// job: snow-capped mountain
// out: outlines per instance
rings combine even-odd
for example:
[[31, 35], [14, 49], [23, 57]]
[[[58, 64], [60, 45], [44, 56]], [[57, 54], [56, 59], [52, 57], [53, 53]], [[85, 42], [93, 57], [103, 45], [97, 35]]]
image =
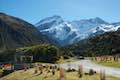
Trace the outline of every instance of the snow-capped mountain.
[[46, 35], [53, 40], [55, 40], [59, 45], [63, 46], [75, 43], [86, 38], [88, 38], [88, 37], [97, 35], [102, 34], [106, 32], [115, 31], [117, 31], [120, 26], [120, 23], [110, 23], [106, 22], [103, 20], [97, 17], [95, 18], [89, 19], [85, 19], [77, 21], [64, 21], [60, 16], [54, 15], [56, 16], [49, 17], [42, 20], [36, 24], [37, 27], [42, 34]]

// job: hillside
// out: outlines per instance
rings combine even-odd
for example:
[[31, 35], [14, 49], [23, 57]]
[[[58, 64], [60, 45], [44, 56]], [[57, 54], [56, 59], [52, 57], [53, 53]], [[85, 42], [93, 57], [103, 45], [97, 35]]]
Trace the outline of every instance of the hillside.
[[14, 49], [20, 47], [34, 45], [43, 43], [47, 43], [49, 42], [46, 37], [41, 34], [33, 25], [21, 19], [11, 16], [8, 15], [3, 13], [0, 13], [0, 50], [5, 51], [3, 50]]
[[94, 37], [84, 40], [72, 45], [68, 46], [67, 49], [72, 51], [74, 54], [79, 55], [89, 56], [100, 55], [111, 55], [120, 54], [120, 30], [113, 32], [108, 32], [104, 34]]

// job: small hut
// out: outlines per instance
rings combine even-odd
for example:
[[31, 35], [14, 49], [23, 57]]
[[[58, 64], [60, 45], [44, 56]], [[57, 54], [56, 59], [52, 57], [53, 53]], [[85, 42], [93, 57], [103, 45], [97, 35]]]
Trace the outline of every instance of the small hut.
[[29, 63], [33, 62], [33, 55], [29, 54], [25, 54], [27, 53], [20, 51], [22, 52], [16, 52], [16, 54], [14, 56], [14, 61], [17, 63]]

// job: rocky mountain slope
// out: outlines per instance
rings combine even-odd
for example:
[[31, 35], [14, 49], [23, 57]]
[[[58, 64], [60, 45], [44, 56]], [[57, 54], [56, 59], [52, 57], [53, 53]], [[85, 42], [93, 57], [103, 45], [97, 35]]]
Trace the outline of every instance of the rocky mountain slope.
[[33, 25], [21, 19], [11, 16], [8, 15], [3, 13], [0, 13], [0, 50], [13, 49], [20, 47], [28, 46], [42, 43], [46, 43], [49, 42], [46, 37], [41, 34]]

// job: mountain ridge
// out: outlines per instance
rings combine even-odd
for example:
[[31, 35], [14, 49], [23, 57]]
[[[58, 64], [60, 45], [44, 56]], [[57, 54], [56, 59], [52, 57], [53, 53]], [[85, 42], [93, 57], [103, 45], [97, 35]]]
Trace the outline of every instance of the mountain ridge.
[[102, 34], [106, 32], [117, 31], [118, 29], [119, 27], [120, 29], [120, 25], [119, 21], [118, 23], [109, 23], [105, 21], [98, 17], [89, 19], [85, 19], [74, 21], [76, 20], [69, 22], [71, 21], [66, 21], [61, 18], [63, 17], [57, 16], [53, 16], [51, 17], [50, 17], [43, 19], [36, 24], [36, 26], [42, 34], [47, 36], [58, 43], [60, 46], [64, 46], [68, 45], [73, 44], [80, 41], [81, 40], [85, 39], [89, 37], [98, 35]]
[[120, 42], [119, 44], [120, 40], [120, 29], [114, 32], [107, 32], [103, 34], [95, 36], [94, 37], [83, 40], [80, 41], [74, 44], [70, 45], [67, 46], [62, 49], [69, 50], [75, 55], [91, 56], [95, 56], [108, 55], [119, 55], [120, 51]]

